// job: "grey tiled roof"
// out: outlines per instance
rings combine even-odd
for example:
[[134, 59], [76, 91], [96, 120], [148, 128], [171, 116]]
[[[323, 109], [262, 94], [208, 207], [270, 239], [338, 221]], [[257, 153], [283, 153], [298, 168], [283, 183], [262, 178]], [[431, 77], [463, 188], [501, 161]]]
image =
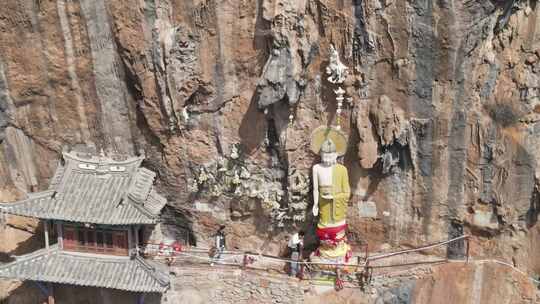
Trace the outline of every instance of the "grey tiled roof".
[[165, 292], [169, 286], [169, 277], [167, 273], [160, 270], [156, 264], [150, 261], [146, 261], [139, 257], [131, 259], [127, 257], [115, 257], [93, 254], [72, 253], [60, 250], [56, 247], [51, 247], [49, 254], [45, 249], [20, 257], [16, 261], [0, 266], [0, 278], [47, 282], [115, 289], [136, 292]]
[[155, 224], [159, 214], [167, 200], [155, 192], [153, 184], [155, 173], [140, 166], [143, 158], [132, 158], [121, 161], [116, 161], [109, 158], [99, 157], [93, 157], [83, 158], [72, 153], [64, 153], [65, 166], [59, 166], [52, 180], [49, 190], [30, 195], [27, 199], [12, 203], [0, 204], [0, 210], [12, 214], [45, 219], [55, 219], [68, 221], [115, 225], [142, 224]]

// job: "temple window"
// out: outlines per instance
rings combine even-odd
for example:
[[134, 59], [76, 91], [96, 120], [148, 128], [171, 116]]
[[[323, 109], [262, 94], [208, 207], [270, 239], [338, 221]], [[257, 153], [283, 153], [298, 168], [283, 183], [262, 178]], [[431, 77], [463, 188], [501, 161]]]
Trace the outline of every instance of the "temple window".
[[63, 246], [64, 250], [72, 251], [98, 253], [117, 255], [128, 255], [128, 243], [127, 230], [117, 230], [98, 228], [89, 228], [77, 226], [65, 225], [63, 229]]

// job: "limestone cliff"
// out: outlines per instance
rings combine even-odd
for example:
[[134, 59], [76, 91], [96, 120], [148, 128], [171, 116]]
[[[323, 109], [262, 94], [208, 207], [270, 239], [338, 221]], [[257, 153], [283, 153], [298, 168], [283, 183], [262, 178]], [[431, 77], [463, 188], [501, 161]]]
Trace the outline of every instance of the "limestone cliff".
[[[357, 248], [367, 243], [374, 250], [420, 245], [465, 233], [473, 235], [472, 254], [477, 257], [495, 257], [510, 262], [531, 275], [540, 274], [540, 227], [537, 223], [540, 203], [540, 6], [535, 0], [225, 0], [3, 0], [0, 17], [0, 197], [4, 202], [24, 197], [28, 192], [45, 189], [65, 147], [115, 153], [146, 154], [146, 166], [157, 172], [160, 190], [171, 202], [165, 215], [165, 236], [174, 239], [190, 236], [190, 242], [205, 245], [218, 224], [227, 224], [231, 247], [278, 253], [283, 234], [311, 225], [310, 169], [318, 158], [308, 149], [311, 130], [335, 120], [335, 85], [327, 81], [325, 70], [328, 64], [330, 45], [334, 45], [350, 72], [343, 86], [349, 99], [340, 117], [349, 139], [348, 151], [343, 160], [349, 171], [354, 194], [349, 207], [350, 236]], [[30, 244], [33, 237], [20, 227], [34, 227], [15, 218], [3, 235], [11, 235], [3, 250], [16, 253], [16, 243]], [[447, 255], [463, 255], [462, 245], [449, 248]], [[450, 268], [439, 274], [447, 279], [459, 275]], [[419, 292], [416, 303], [435, 303]], [[488, 303], [507, 303], [504, 297], [492, 298]], [[423, 283], [436, 291], [438, 283]]]

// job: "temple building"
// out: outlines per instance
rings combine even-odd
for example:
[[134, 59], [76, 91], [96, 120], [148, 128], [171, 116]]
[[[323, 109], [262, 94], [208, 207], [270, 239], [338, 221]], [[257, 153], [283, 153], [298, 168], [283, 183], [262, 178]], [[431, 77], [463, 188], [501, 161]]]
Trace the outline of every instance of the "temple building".
[[144, 298], [157, 298], [170, 287], [168, 272], [161, 270], [161, 265], [144, 259], [140, 254], [140, 248], [151, 236], [159, 219], [159, 215], [167, 200], [156, 192], [153, 185], [155, 173], [140, 166], [144, 157], [114, 158], [83, 153], [70, 152], [63, 154], [63, 158], [52, 179], [48, 190], [30, 194], [26, 199], [16, 202], [0, 204], [1, 211], [8, 214], [36, 218], [42, 221], [44, 229], [45, 248], [29, 254], [17, 257], [14, 261], [0, 266], [0, 278], [14, 279], [35, 282], [46, 295], [48, 303], [54, 303], [57, 294], [57, 303], [70, 301], [59, 299], [63, 289], [81, 286], [97, 290], [102, 294], [104, 289], [118, 293], [130, 293], [142, 304]]

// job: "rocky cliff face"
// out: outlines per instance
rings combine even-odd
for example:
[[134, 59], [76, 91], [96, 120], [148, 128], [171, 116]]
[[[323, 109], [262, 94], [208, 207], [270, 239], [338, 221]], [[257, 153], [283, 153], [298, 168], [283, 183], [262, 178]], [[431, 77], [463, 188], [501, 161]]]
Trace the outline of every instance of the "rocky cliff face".
[[[540, 7], [535, 0], [406, 0], [256, 0], [115, 0], [5, 0], [0, 16], [0, 197], [4, 202], [24, 197], [27, 192], [46, 189], [64, 147], [119, 153], [146, 154], [146, 166], [158, 173], [158, 186], [171, 202], [165, 216], [167, 238], [190, 236], [190, 241], [204, 245], [218, 224], [227, 224], [231, 247], [278, 252], [282, 235], [300, 227], [311, 227], [310, 168], [318, 159], [309, 149], [309, 134], [319, 125], [335, 122], [335, 86], [326, 79], [330, 45], [334, 45], [350, 72], [344, 84], [347, 99], [340, 122], [349, 137], [348, 151], [343, 160], [349, 170], [354, 195], [349, 206], [350, 237], [356, 247], [368, 243], [373, 250], [422, 244], [466, 233], [473, 235], [472, 255], [479, 257], [498, 257], [532, 274], [540, 274], [540, 230], [537, 223], [540, 206], [540, 70]], [[463, 255], [463, 246], [450, 247], [448, 255]], [[23, 224], [12, 224], [10, 229], [22, 229]]]

